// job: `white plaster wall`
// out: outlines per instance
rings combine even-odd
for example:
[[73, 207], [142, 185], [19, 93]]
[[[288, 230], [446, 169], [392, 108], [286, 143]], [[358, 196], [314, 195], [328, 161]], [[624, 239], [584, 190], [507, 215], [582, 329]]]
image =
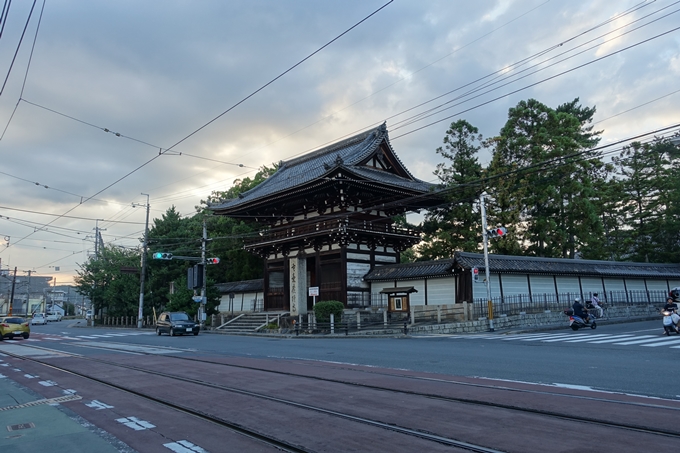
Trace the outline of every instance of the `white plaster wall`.
[[589, 293], [599, 293], [601, 298], [603, 292], [602, 279], [593, 277], [581, 277], [581, 281], [583, 292], [585, 297], [587, 297]]
[[369, 286], [368, 282], [364, 282], [363, 278], [370, 270], [370, 263], [359, 263], [347, 262], [347, 285], [350, 287], [363, 287], [368, 288]]
[[565, 293], [580, 294], [579, 279], [575, 276], [557, 276], [556, 280], [557, 284], [558, 293], [562, 294]]
[[646, 289], [644, 280], [642, 279], [626, 279], [626, 286], [629, 291], [635, 290], [639, 290], [643, 291]]
[[606, 291], [625, 291], [626, 287], [625, 289], [624, 280], [621, 278], [605, 278], [604, 280], [604, 284]]
[[666, 280], [657, 280], [647, 279], [647, 289], [650, 291], [662, 291], [667, 292], [668, 290], [667, 284]]
[[520, 294], [525, 295], [529, 294], [529, 288], [527, 275], [509, 274], [501, 274], [500, 278], [503, 286], [503, 296], [512, 296]]
[[413, 286], [417, 291], [417, 293], [409, 293], [409, 303], [412, 305], [418, 305], [420, 306], [425, 305], [425, 291], [424, 280], [408, 280], [400, 283], [399, 286]]
[[[245, 293], [235, 293], [233, 305], [234, 312], [253, 312], [253, 302], [256, 298], [262, 300], [263, 296], [262, 292], [254, 293], [256, 292], [249, 292]], [[231, 312], [230, 302], [228, 294], [221, 296], [219, 305], [216, 309], [223, 313]], [[243, 302], [243, 307], [241, 310], [241, 305]]]
[[377, 262], [388, 263], [392, 264], [396, 263], [396, 258], [395, 256], [391, 256], [379, 255], [376, 254], [375, 259]]
[[[486, 275], [482, 272], [480, 276], [480, 281], [476, 283], [473, 281], [473, 299], [478, 299], [482, 298], [484, 299], [487, 297], [486, 286], [484, 282]], [[495, 298], [500, 297], [500, 282], [498, 274], [490, 273], [490, 287], [491, 299]]]
[[555, 293], [555, 288], [553, 276], [543, 275], [530, 275], [531, 289], [532, 294], [539, 295], [545, 294], [554, 295]]
[[455, 297], [456, 295], [456, 281], [454, 276], [450, 276], [448, 277], [427, 279], [427, 289], [428, 297], [427, 304], [431, 305], [454, 304], [456, 301]]

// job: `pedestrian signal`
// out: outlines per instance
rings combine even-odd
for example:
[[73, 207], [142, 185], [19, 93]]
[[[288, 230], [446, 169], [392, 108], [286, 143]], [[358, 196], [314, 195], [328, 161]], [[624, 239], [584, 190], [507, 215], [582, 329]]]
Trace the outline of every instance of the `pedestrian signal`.
[[475, 268], [472, 268], [472, 273], [473, 281], [475, 282], [479, 282], [479, 270], [477, 267], [473, 267]]

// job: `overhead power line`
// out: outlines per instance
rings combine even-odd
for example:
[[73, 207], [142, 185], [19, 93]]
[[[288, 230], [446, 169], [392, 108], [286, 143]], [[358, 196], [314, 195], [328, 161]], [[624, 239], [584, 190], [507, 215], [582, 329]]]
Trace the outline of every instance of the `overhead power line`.
[[[393, 2], [395, 0], [389, 0], [388, 2], [355, 24], [309, 55], [298, 62], [282, 73], [229, 108], [219, 115], [192, 132], [168, 148], [164, 151], [159, 151], [159, 154], [148, 160], [97, 192], [83, 201], [81, 204], [86, 202], [112, 187], [155, 160], [200, 131], [209, 125], [261, 91], [300, 65], [361, 24]], [[65, 215], [76, 209], [80, 204], [68, 210], [63, 214]], [[20, 242], [30, 235], [30, 234], [9, 245], [11, 246]], [[47, 226], [60, 218], [59, 217], [44, 226]]]

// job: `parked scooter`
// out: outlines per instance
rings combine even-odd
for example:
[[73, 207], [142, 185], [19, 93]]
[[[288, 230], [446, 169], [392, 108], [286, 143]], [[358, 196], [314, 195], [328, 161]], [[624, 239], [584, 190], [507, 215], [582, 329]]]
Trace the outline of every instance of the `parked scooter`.
[[669, 336], [672, 333], [680, 334], [680, 316], [673, 311], [669, 310], [662, 310], [663, 317], [663, 321], [664, 333]]
[[565, 315], [569, 316], [569, 325], [572, 330], [576, 331], [581, 328], [589, 327], [592, 329], [596, 329], [597, 325], [594, 320], [586, 320], [578, 316], [574, 315], [573, 310], [569, 309], [564, 311]]

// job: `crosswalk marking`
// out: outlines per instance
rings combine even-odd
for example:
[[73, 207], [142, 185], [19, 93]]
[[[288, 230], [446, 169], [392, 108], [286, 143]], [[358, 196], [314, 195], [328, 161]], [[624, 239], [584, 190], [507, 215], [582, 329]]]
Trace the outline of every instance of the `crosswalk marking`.
[[667, 339], [658, 343], [648, 344], [644, 344], [641, 346], [650, 347], [654, 347], [663, 346], [671, 344], [675, 344], [680, 343], [680, 339], [675, 338], [677, 339]]
[[627, 334], [623, 335], [618, 335], [610, 336], [608, 339], [591, 342], [594, 344], [601, 344], [615, 342], [620, 341], [626, 339], [630, 339], [634, 337], [634, 335], [630, 334]]
[[[657, 335], [611, 334], [578, 333], [572, 332], [565, 333], [536, 333], [512, 335], [461, 335], [439, 336], [439, 338], [444, 337], [452, 339], [509, 341], [526, 342], [559, 343], [610, 344], [624, 346], [665, 347], [676, 349], [680, 349], [680, 336], [664, 336], [660, 333]], [[415, 337], [416, 338], [431, 338], [431, 336]]]
[[565, 340], [565, 342], [571, 343], [580, 342], [590, 341], [593, 339], [603, 339], [603, 337], [607, 337], [609, 335], [604, 334], [600, 334], [598, 335], [589, 335], [585, 337], [587, 338]]
[[635, 338], [638, 338], [635, 340], [630, 341], [618, 342], [617, 342], [613, 344], [622, 345], [630, 345], [643, 343], [648, 342], [655, 341], [660, 337], [653, 335], [643, 335]]

